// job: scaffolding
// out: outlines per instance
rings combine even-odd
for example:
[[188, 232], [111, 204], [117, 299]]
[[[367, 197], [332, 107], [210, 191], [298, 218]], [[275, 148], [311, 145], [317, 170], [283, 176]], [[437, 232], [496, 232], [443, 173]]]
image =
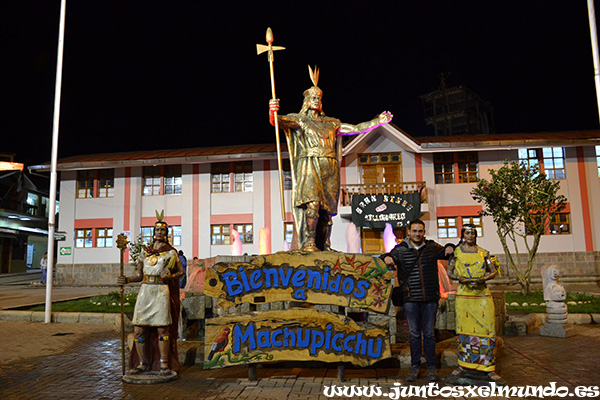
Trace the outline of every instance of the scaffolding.
[[483, 100], [475, 93], [469, 89], [463, 86], [448, 88], [444, 88], [421, 96], [425, 113], [425, 122], [429, 125], [433, 125], [435, 132], [435, 136], [486, 134], [493, 133], [494, 131], [493, 109], [490, 103]]

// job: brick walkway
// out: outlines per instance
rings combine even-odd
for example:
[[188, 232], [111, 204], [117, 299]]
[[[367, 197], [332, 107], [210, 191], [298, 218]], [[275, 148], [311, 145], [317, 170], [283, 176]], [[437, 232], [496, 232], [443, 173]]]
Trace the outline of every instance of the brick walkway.
[[[0, 337], [4, 338], [0, 361], [0, 399], [271, 399], [325, 399], [322, 386], [338, 384], [336, 368], [299, 368], [277, 369], [266, 367], [257, 369], [258, 382], [247, 382], [247, 368], [240, 367], [206, 371], [197, 366], [183, 367], [178, 380], [170, 383], [145, 386], [126, 384], [121, 381], [120, 341], [117, 331], [75, 324], [57, 324], [0, 322]], [[557, 382], [557, 386], [567, 386], [571, 391], [577, 385], [600, 386], [600, 369], [595, 365], [600, 356], [600, 325], [583, 325], [575, 327], [577, 335], [566, 340], [535, 336], [505, 338], [505, 346], [499, 359], [498, 371], [512, 386], [525, 385], [546, 385], [550, 382]], [[406, 369], [346, 369], [347, 385], [380, 385], [385, 391], [396, 382], [402, 382]], [[425, 385], [429, 382], [421, 377], [416, 384]], [[441, 370], [439, 374], [443, 376], [451, 370]]]

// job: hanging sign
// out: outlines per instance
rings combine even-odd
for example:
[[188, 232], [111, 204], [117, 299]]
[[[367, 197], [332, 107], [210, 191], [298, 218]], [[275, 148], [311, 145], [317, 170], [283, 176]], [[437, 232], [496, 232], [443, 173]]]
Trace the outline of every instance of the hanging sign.
[[389, 195], [352, 195], [352, 222], [358, 227], [364, 227], [380, 229], [384, 229], [387, 222], [394, 228], [407, 226], [409, 222], [420, 218], [420, 207], [421, 205], [419, 193], [407, 193], [409, 194]]

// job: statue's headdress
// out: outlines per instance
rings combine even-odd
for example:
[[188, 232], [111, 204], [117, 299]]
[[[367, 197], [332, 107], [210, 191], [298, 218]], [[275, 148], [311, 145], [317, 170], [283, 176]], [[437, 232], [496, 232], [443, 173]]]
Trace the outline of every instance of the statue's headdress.
[[315, 70], [311, 69], [310, 65], [308, 66], [310, 78], [313, 84], [314, 85], [310, 88], [304, 91], [303, 96], [307, 97], [313, 94], [317, 94], [322, 96], [322, 91], [318, 86], [319, 74], [319, 70], [315, 65]]
[[155, 210], [155, 215], [156, 213], [157, 220], [154, 225], [160, 224], [168, 227], [168, 225], [164, 220], [164, 208], [159, 214], [158, 210]]

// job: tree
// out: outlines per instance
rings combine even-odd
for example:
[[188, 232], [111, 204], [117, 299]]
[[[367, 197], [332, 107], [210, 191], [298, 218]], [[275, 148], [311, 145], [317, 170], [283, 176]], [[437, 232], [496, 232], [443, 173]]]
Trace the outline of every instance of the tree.
[[[541, 238], [548, 229], [551, 220], [566, 207], [566, 197], [558, 194], [560, 182], [556, 180], [549, 180], [544, 173], [540, 173], [538, 165], [530, 166], [506, 160], [503, 166], [497, 170], [490, 169], [491, 180], [481, 179], [471, 192], [472, 198], [482, 204], [482, 215], [492, 217], [497, 227], [497, 232], [503, 247], [509, 266], [515, 273], [521, 286], [521, 294], [528, 294], [530, 290], [531, 273]], [[522, 265], [518, 246], [519, 238], [523, 241], [528, 255], [526, 268]], [[508, 237], [513, 246], [515, 251], [510, 253]]]

